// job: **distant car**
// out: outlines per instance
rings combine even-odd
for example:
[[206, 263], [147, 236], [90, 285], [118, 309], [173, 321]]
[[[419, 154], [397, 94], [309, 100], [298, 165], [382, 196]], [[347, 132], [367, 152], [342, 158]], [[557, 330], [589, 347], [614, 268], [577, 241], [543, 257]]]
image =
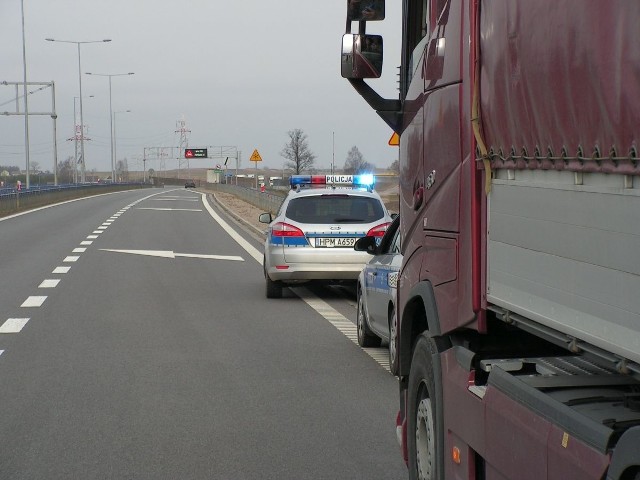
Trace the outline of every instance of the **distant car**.
[[359, 274], [369, 257], [366, 252], [355, 251], [353, 247], [358, 237], [371, 236], [380, 240], [392, 220], [381, 198], [373, 189], [374, 177], [370, 175], [348, 175], [338, 176], [312, 175], [293, 175], [290, 180], [292, 189], [283, 202], [275, 218], [268, 212], [259, 216], [261, 222], [270, 224], [264, 248], [264, 271], [267, 298], [280, 298], [284, 284], [316, 280], [357, 280]]
[[398, 274], [402, 261], [402, 256], [400, 252], [400, 233], [399, 226], [400, 218], [396, 216], [378, 246], [374, 238], [366, 237], [359, 239], [354, 246], [355, 250], [365, 251], [373, 255], [360, 274], [357, 286], [357, 336], [359, 345], [363, 347], [379, 347], [383, 341], [388, 342], [390, 370], [393, 374], [397, 374], [397, 333], [396, 302]]
[[195, 188], [196, 186], [195, 181], [193, 180], [187, 180], [185, 183], [185, 188]]

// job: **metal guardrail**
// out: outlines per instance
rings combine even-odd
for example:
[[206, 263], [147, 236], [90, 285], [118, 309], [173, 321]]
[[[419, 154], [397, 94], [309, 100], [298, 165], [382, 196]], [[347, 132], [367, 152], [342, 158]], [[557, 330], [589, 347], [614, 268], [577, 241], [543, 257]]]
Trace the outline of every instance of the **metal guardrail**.
[[209, 190], [222, 192], [231, 194], [261, 209], [265, 212], [270, 212], [274, 214], [278, 211], [284, 199], [284, 195], [280, 195], [271, 191], [260, 192], [254, 189], [228, 184], [205, 184], [205, 188]]
[[4, 188], [0, 189], [0, 217], [43, 206], [64, 201], [103, 193], [151, 187], [153, 185], [141, 183], [106, 183], [104, 184], [76, 184], [53, 186], [39, 186], [21, 190], [14, 188]]

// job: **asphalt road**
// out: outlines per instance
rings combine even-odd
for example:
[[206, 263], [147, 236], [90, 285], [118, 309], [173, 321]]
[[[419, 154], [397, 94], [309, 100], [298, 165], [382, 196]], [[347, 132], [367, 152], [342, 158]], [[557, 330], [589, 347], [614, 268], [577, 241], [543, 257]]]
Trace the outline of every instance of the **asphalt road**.
[[277, 300], [265, 299], [260, 244], [234, 226], [238, 233], [226, 231], [214, 217], [226, 218], [198, 192], [156, 188], [94, 197], [0, 220], [0, 404], [0, 479], [401, 479], [407, 477], [395, 437], [398, 383], [384, 367], [384, 349], [364, 351], [354, 343], [354, 299], [341, 288], [299, 287]]

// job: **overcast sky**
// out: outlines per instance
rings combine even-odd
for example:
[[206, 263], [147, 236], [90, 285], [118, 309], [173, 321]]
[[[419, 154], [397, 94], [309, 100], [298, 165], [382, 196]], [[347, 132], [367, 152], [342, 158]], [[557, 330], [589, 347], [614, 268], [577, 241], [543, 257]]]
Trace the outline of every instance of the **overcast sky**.
[[[117, 160], [127, 157], [130, 170], [142, 170], [143, 147], [178, 146], [177, 121], [186, 120], [190, 147], [235, 146], [242, 152], [242, 167], [254, 166], [248, 159], [256, 148], [264, 160], [258, 167], [282, 168], [284, 160], [279, 154], [288, 139], [287, 131], [300, 127], [306, 134], [318, 167], [329, 168], [335, 151], [335, 166], [343, 167], [348, 150], [355, 145], [363, 154], [366, 161], [386, 168], [397, 156], [397, 148], [386, 145], [392, 132], [340, 74], [340, 45], [345, 28], [346, 0], [24, 0], [26, 41], [27, 75], [28, 82], [55, 82], [59, 162], [73, 155], [73, 124], [74, 97], [79, 95], [77, 45], [49, 42], [44, 38], [75, 41], [113, 39], [110, 43], [87, 44], [81, 47], [84, 122], [91, 140], [85, 143], [87, 170], [110, 171], [109, 89], [107, 77], [87, 76], [84, 72], [108, 74], [135, 72], [130, 76], [112, 78], [112, 100], [114, 112], [130, 111], [116, 114]], [[20, 0], [0, 0], [0, 82], [23, 82], [22, 39]], [[385, 98], [397, 98], [397, 67], [399, 60], [401, 24], [399, 0], [387, 0], [387, 20], [370, 24], [367, 32], [384, 34], [385, 60], [383, 78], [368, 81]], [[24, 169], [24, 117], [0, 115], [0, 164], [17, 165]], [[47, 116], [30, 116], [31, 158], [45, 171], [53, 168], [53, 121]], [[29, 112], [51, 111], [51, 93], [48, 89], [29, 95]], [[15, 87], [0, 85], [0, 112], [15, 111]], [[220, 160], [191, 160], [191, 167], [211, 167]], [[166, 169], [176, 168], [176, 159], [166, 161]], [[158, 168], [154, 161], [146, 167]]]

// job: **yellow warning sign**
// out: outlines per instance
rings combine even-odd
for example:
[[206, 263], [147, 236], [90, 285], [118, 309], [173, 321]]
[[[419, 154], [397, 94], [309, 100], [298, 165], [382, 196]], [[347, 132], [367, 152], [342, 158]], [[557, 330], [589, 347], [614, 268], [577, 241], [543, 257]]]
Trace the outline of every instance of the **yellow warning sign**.
[[399, 135], [395, 132], [394, 132], [388, 142], [388, 145], [393, 146], [399, 146], [399, 140], [400, 142]]
[[254, 149], [254, 150], [250, 158], [250, 161], [259, 162], [257, 161], [262, 161], [262, 159], [257, 149]]

